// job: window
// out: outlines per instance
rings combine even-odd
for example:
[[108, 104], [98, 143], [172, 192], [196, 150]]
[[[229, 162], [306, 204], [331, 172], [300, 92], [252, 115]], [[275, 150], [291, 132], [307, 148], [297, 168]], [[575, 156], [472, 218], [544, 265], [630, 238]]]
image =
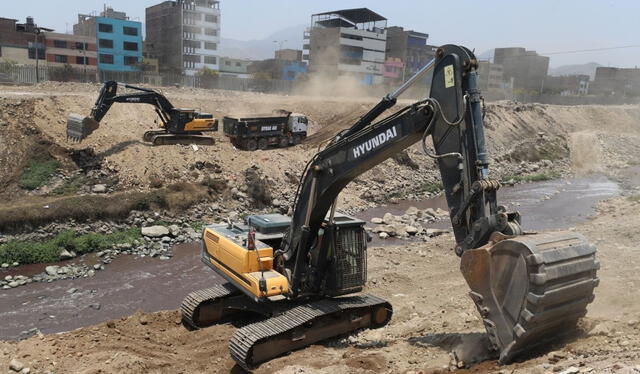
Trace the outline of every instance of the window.
[[114, 62], [114, 56], [110, 54], [101, 54], [100, 53], [99, 58], [100, 63], [107, 64], [113, 64]]
[[218, 22], [218, 20], [217, 16], [213, 15], [207, 15], [209, 14], [205, 15], [205, 21], [210, 23], [214, 23]]
[[123, 44], [123, 49], [129, 51], [138, 51], [138, 43], [134, 42], [126, 42], [126, 40]]
[[231, 62], [229, 61], [225, 61], [225, 65], [228, 66], [232, 65], [231, 64]]
[[99, 47], [102, 48], [108, 48], [112, 49], [113, 47], [113, 40], [107, 39], [99, 39]]
[[67, 56], [65, 55], [55, 55], [54, 57], [54, 61], [57, 63], [67, 63]]
[[134, 65], [136, 65], [138, 62], [138, 57], [134, 56], [124, 56], [124, 64], [129, 66]]
[[75, 49], [79, 50], [83, 50], [88, 49], [88, 47], [87, 43], [79, 42], [75, 42]]
[[212, 36], [217, 36], [217, 30], [215, 29], [209, 28], [205, 28], [205, 35]]
[[134, 27], [123, 26], [123, 34], [125, 35], [134, 36], [138, 36], [138, 29]]
[[240, 62], [236, 62], [235, 66], [238, 67], [242, 66], [241, 65], [241, 63]]
[[215, 56], [204, 56], [204, 63], [207, 64], [216, 64], [217, 62], [217, 60]]
[[[28, 44], [28, 58], [31, 59], [35, 59], [37, 54], [38, 59], [43, 60], [45, 60], [45, 55], [46, 57], [44, 44], [39, 42], [38, 43], [30, 42]], [[33, 46], [35, 45], [36, 47]]]
[[67, 48], [67, 42], [63, 40], [54, 40], [53, 43], [55, 48]]
[[86, 65], [89, 64], [88, 59], [87, 57], [77, 56], [76, 57], [76, 64], [82, 65]]
[[217, 44], [215, 43], [207, 42], [203, 43], [205, 44], [204, 49], [211, 50], [216, 50], [217, 48]]
[[100, 23], [99, 22], [98, 27], [99, 32], [110, 33], [114, 32], [113, 31], [113, 25], [109, 24]]

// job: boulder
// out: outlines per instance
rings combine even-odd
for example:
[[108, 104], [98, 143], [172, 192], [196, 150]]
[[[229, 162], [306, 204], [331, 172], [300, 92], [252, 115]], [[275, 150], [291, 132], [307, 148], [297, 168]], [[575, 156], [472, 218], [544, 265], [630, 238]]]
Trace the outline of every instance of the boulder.
[[179, 226], [174, 224], [175, 225], [170, 225], [168, 228], [170, 235], [175, 237], [176, 236], [180, 235], [180, 228]]
[[64, 249], [59, 253], [59, 256], [60, 260], [66, 260], [74, 258], [77, 256], [75, 252]]
[[415, 216], [418, 214], [419, 210], [419, 209], [413, 206], [411, 206], [404, 212], [408, 215]]
[[19, 361], [15, 359], [12, 359], [9, 364], [10, 371], [11, 370], [12, 370], [16, 372], [20, 372], [24, 367], [24, 364]]
[[383, 223], [383, 219], [378, 217], [375, 217], [371, 219], [371, 223], [376, 224], [381, 224]]
[[97, 184], [92, 187], [92, 192], [95, 193], [106, 193], [107, 191], [107, 186], [104, 184]]
[[380, 232], [379, 234], [379, 238], [384, 239], [388, 238], [389, 236], [390, 235], [385, 232]]
[[438, 236], [449, 232], [448, 230], [442, 229], [433, 229], [429, 228], [431, 229], [426, 229], [426, 234], [431, 237]]
[[420, 230], [416, 227], [410, 225], [406, 225], [408, 226], [405, 226], [405, 231], [410, 235], [416, 235], [419, 231]]
[[154, 238], [166, 236], [170, 234], [170, 232], [168, 228], [164, 226], [158, 225], [154, 226], [142, 227], [141, 232], [143, 236], [152, 237]]
[[383, 217], [383, 222], [386, 224], [390, 224], [395, 222], [396, 221], [396, 217], [393, 214], [389, 213], [385, 213]]
[[51, 266], [47, 266], [45, 269], [45, 271], [48, 275], [52, 276], [56, 276], [60, 267], [61, 266], [57, 266], [53, 265]]

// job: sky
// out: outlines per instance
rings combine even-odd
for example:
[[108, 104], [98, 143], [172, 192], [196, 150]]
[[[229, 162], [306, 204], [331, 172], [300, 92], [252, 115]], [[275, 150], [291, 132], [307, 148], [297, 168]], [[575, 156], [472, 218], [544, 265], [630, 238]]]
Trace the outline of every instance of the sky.
[[[633, 67], [640, 65], [640, 33], [637, 28], [640, 18], [640, 1], [634, 0], [460, 0], [456, 1], [408, 0], [372, 0], [366, 1], [340, 0], [221, 0], [221, 37], [243, 40], [262, 39], [283, 28], [310, 23], [310, 14], [339, 9], [367, 7], [387, 18], [389, 26], [399, 26], [430, 34], [429, 44], [461, 44], [475, 51], [479, 54], [496, 47], [523, 47], [551, 57], [550, 66], [596, 62], [606, 66]], [[0, 17], [15, 18], [23, 22], [26, 16], [33, 16], [40, 26], [50, 27], [60, 32], [71, 31], [78, 14], [102, 10], [105, 4], [128, 14], [131, 19], [144, 22], [145, 7], [159, 3], [161, 0], [111, 0], [107, 1], [89, 0], [22, 0], [7, 7], [9, 0], [2, 0]], [[634, 46], [636, 47], [569, 53], [563, 52], [619, 47]], [[301, 48], [302, 46], [286, 45], [290, 48]]]

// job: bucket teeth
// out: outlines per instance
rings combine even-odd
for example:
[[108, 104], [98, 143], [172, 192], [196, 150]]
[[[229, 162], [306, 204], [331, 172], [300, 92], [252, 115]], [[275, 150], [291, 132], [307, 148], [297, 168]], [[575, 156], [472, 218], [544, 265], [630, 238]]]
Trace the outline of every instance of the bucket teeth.
[[67, 140], [73, 142], [81, 142], [85, 138], [90, 135], [93, 131], [99, 127], [99, 123], [90, 117], [83, 117], [79, 115], [75, 114], [70, 114], [67, 119]]

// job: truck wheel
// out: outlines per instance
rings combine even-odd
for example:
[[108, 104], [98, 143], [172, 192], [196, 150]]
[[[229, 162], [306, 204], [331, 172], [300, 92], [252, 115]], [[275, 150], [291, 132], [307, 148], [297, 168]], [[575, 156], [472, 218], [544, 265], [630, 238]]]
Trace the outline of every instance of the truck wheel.
[[299, 135], [295, 135], [294, 134], [292, 143], [295, 145], [297, 145], [301, 143], [301, 137]]
[[254, 151], [257, 149], [258, 145], [258, 144], [255, 139], [250, 139], [246, 141], [246, 149], [249, 151]]
[[285, 136], [286, 137], [281, 137], [279, 140], [279, 147], [283, 148], [288, 146], [289, 144], [289, 138]]
[[263, 138], [261, 139], [259, 139], [257, 144], [259, 149], [264, 150], [266, 150], [268, 146], [267, 140]]

